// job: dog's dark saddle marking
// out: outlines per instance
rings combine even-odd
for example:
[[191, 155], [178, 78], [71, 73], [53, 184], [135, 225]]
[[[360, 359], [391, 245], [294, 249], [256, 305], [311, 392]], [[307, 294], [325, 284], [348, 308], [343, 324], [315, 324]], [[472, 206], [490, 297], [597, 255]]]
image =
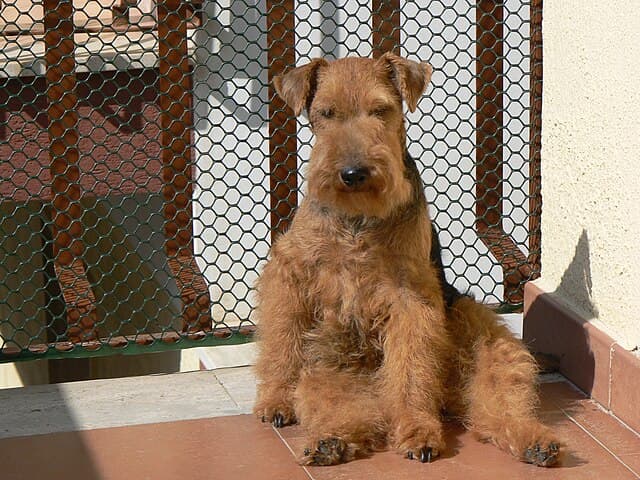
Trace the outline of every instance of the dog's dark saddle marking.
[[[443, 294], [444, 299], [447, 307], [451, 307], [463, 294], [458, 291], [455, 287], [448, 282], [445, 276], [441, 253], [441, 246], [439, 240], [437, 231], [433, 222], [431, 223], [432, 237], [430, 257], [433, 264], [436, 267]], [[405, 156], [405, 166], [407, 169], [409, 177], [413, 179], [414, 185], [414, 194], [424, 197], [422, 181], [414, 159], [406, 151]]]
[[432, 239], [430, 256], [433, 263], [437, 270], [445, 302], [447, 307], [451, 307], [463, 294], [458, 291], [455, 287], [448, 282], [445, 276], [441, 255], [441, 248], [437, 232], [434, 224], [432, 223], [431, 227], [432, 231]]

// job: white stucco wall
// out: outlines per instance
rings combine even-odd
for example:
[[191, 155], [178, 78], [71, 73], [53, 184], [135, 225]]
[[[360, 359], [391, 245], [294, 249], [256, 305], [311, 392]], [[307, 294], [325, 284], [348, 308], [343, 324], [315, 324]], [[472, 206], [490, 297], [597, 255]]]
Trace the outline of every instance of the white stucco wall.
[[576, 0], [545, 0], [543, 15], [544, 68], [542, 166], [543, 213], [542, 218], [542, 275], [539, 286], [556, 294], [578, 312], [598, 323], [624, 347], [632, 349], [640, 345], [640, 161], [640, 1], [610, 0], [603, 2]]

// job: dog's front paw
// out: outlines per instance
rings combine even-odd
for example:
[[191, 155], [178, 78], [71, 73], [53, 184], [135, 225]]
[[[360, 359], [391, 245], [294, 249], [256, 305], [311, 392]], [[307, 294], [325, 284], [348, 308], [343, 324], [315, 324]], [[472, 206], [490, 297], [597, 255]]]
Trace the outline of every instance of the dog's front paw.
[[279, 428], [296, 423], [296, 415], [293, 407], [290, 403], [279, 401], [281, 402], [271, 402], [262, 400], [257, 402], [254, 408], [255, 415], [263, 422], [267, 422], [272, 423], [274, 427]]
[[338, 464], [346, 461], [348, 454], [348, 447], [345, 441], [336, 437], [328, 437], [313, 443], [311, 447], [305, 448], [303, 455], [299, 462], [304, 465], [310, 465], [325, 466]]
[[295, 424], [297, 420], [293, 409], [283, 406], [275, 407], [263, 409], [262, 413], [255, 413], [262, 422], [268, 422], [277, 428], [281, 428], [285, 426]]
[[439, 456], [439, 451], [430, 447], [425, 447], [419, 448], [419, 455], [413, 450], [409, 450], [406, 455], [407, 458], [412, 460], [415, 459], [419, 460], [422, 463], [431, 463], [433, 459]]
[[561, 444], [557, 441], [538, 441], [526, 448], [522, 455], [522, 460], [525, 462], [544, 467], [549, 467], [554, 465], [559, 461], [561, 453]]
[[444, 444], [441, 425], [437, 422], [425, 422], [425, 424], [412, 426], [402, 426], [397, 429], [394, 436], [394, 445], [397, 450], [409, 459], [414, 459], [424, 463], [429, 463], [439, 456], [444, 448]]
[[261, 422], [270, 422], [273, 426], [277, 428], [281, 428], [288, 425], [295, 424], [296, 422], [295, 414], [291, 413], [282, 413], [281, 409], [276, 409], [274, 414], [270, 415], [269, 414], [261, 416]]

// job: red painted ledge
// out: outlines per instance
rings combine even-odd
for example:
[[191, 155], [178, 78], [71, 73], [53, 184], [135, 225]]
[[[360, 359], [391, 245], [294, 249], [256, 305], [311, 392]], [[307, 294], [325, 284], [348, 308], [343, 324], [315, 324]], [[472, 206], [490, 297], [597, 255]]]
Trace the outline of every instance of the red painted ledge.
[[638, 433], [640, 430], [640, 359], [622, 347], [596, 326], [568, 307], [555, 297], [543, 290], [536, 284], [530, 282], [525, 285], [524, 294], [524, 309], [523, 340], [532, 352], [550, 356], [556, 360], [561, 373], [592, 398]]

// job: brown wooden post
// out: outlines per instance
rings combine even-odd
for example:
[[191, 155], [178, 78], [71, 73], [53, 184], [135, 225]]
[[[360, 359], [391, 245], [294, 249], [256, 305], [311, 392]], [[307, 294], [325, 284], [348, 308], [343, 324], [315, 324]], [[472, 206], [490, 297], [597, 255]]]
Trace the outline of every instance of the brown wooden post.
[[210, 298], [207, 285], [194, 259], [192, 236], [192, 161], [191, 138], [193, 127], [191, 107], [192, 102], [190, 72], [187, 47], [187, 28], [188, 20], [185, 5], [179, 0], [160, 0], [158, 4], [159, 74], [161, 141], [162, 171], [166, 244], [165, 250], [169, 258], [168, 263], [178, 285], [183, 305], [183, 331], [211, 330]]
[[386, 52], [392, 52], [398, 55], [400, 54], [400, 0], [372, 0], [372, 54], [376, 58]]
[[287, 230], [291, 222], [298, 201], [296, 120], [293, 113], [276, 93], [273, 84], [273, 78], [295, 64], [295, 17], [294, 12], [295, 2], [291, 0], [266, 0], [267, 14], [268, 75], [269, 115], [270, 186], [270, 211], [271, 237], [272, 241], [280, 234]]
[[479, 0], [476, 9], [476, 62], [477, 68], [476, 93], [476, 206], [477, 226], [479, 230], [501, 227], [502, 216], [503, 144], [503, 29], [502, 25], [504, 10], [502, 2], [493, 0]]
[[541, 155], [542, 105], [543, 54], [542, 43], [542, 14], [543, 0], [532, 0], [530, 19], [530, 129], [529, 160], [529, 255], [528, 260], [532, 270], [532, 278], [536, 278], [540, 275], [541, 263], [541, 211], [542, 207], [541, 188]]
[[505, 233], [503, 229], [503, 118], [503, 97], [504, 85], [503, 56], [504, 34], [503, 30], [504, 14], [504, 0], [480, 0], [476, 7], [476, 135], [476, 227], [479, 237], [486, 245], [503, 268], [504, 299], [507, 303], [518, 304], [523, 301], [522, 280], [531, 276], [531, 269], [525, 256], [510, 236]]
[[78, 140], [78, 101], [76, 93], [74, 26], [73, 21], [73, 6], [71, 0], [44, 0], [45, 51], [50, 149], [52, 189], [52, 223], [54, 267], [66, 306], [67, 336], [73, 343], [96, 338], [97, 334], [95, 326], [97, 319], [94, 294], [87, 279], [83, 257], [84, 253], [82, 216]]

